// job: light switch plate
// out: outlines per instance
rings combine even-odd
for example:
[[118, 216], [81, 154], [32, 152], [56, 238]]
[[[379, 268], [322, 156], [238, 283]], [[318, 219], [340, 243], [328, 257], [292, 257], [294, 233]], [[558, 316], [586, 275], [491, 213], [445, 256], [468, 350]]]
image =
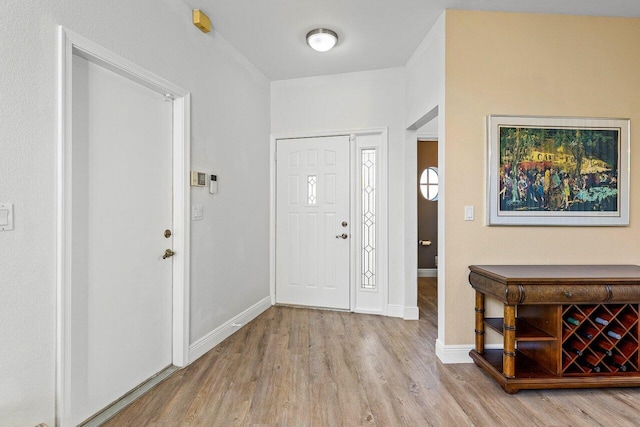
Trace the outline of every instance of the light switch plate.
[[203, 206], [201, 205], [193, 205], [192, 208], [192, 220], [196, 221], [203, 220]]
[[13, 210], [13, 204], [9, 203], [0, 203], [0, 231], [9, 231], [14, 229]]
[[474, 219], [474, 206], [465, 206], [464, 209], [464, 217], [465, 221], [473, 221]]

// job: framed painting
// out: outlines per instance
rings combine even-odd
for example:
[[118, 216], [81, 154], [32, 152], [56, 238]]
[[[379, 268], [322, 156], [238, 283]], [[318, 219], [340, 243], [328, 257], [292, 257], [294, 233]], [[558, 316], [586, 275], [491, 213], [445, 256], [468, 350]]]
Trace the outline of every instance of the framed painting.
[[489, 225], [582, 226], [629, 226], [629, 133], [630, 123], [629, 119], [546, 117], [490, 115], [487, 120], [488, 140], [488, 192], [487, 219]]

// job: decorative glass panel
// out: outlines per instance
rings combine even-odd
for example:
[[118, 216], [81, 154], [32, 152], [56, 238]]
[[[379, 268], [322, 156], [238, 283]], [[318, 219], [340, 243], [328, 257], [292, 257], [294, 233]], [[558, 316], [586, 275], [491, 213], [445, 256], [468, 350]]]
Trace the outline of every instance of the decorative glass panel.
[[307, 201], [308, 205], [317, 205], [317, 176], [315, 175], [309, 175], [307, 181], [308, 181], [307, 192]]
[[361, 260], [361, 287], [365, 289], [376, 289], [376, 149], [364, 149], [361, 151], [362, 161], [361, 169], [362, 183], [361, 193], [362, 197], [361, 203], [362, 207], [362, 237]]
[[423, 197], [428, 200], [433, 201], [438, 201], [438, 184], [439, 180], [438, 175], [438, 171], [436, 167], [429, 167], [422, 172], [420, 179], [420, 190]]

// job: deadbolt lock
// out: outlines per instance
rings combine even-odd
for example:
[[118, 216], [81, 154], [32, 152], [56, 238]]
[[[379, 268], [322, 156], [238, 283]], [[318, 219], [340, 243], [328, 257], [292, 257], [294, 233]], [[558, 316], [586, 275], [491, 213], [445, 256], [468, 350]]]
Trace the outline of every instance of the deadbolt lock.
[[167, 238], [171, 237], [172, 233], [171, 230], [167, 229], [164, 232], [164, 237]]
[[342, 227], [347, 227], [348, 225], [349, 224], [345, 221], [344, 221], [341, 223]]
[[166, 249], [162, 257], [164, 259], [166, 259], [172, 257], [174, 254], [175, 256], [175, 252], [170, 249]]

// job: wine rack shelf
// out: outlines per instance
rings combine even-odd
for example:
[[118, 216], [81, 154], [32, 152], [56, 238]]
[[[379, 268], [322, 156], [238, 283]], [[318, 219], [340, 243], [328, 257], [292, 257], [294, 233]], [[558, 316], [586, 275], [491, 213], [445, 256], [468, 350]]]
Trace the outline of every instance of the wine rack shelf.
[[[476, 308], [475, 349], [469, 353], [474, 362], [491, 376], [510, 394], [523, 389], [610, 387], [640, 387], [640, 354], [639, 347], [640, 321], [640, 266], [557, 266], [471, 266], [469, 280], [476, 292]], [[504, 303], [504, 317], [485, 317], [485, 299], [486, 295]], [[503, 336], [503, 350], [485, 350], [485, 333], [488, 329], [497, 332]]]
[[618, 304], [614, 305], [569, 305], [563, 306], [562, 319], [562, 370], [564, 374], [630, 373], [638, 373], [638, 305], [630, 304]]

